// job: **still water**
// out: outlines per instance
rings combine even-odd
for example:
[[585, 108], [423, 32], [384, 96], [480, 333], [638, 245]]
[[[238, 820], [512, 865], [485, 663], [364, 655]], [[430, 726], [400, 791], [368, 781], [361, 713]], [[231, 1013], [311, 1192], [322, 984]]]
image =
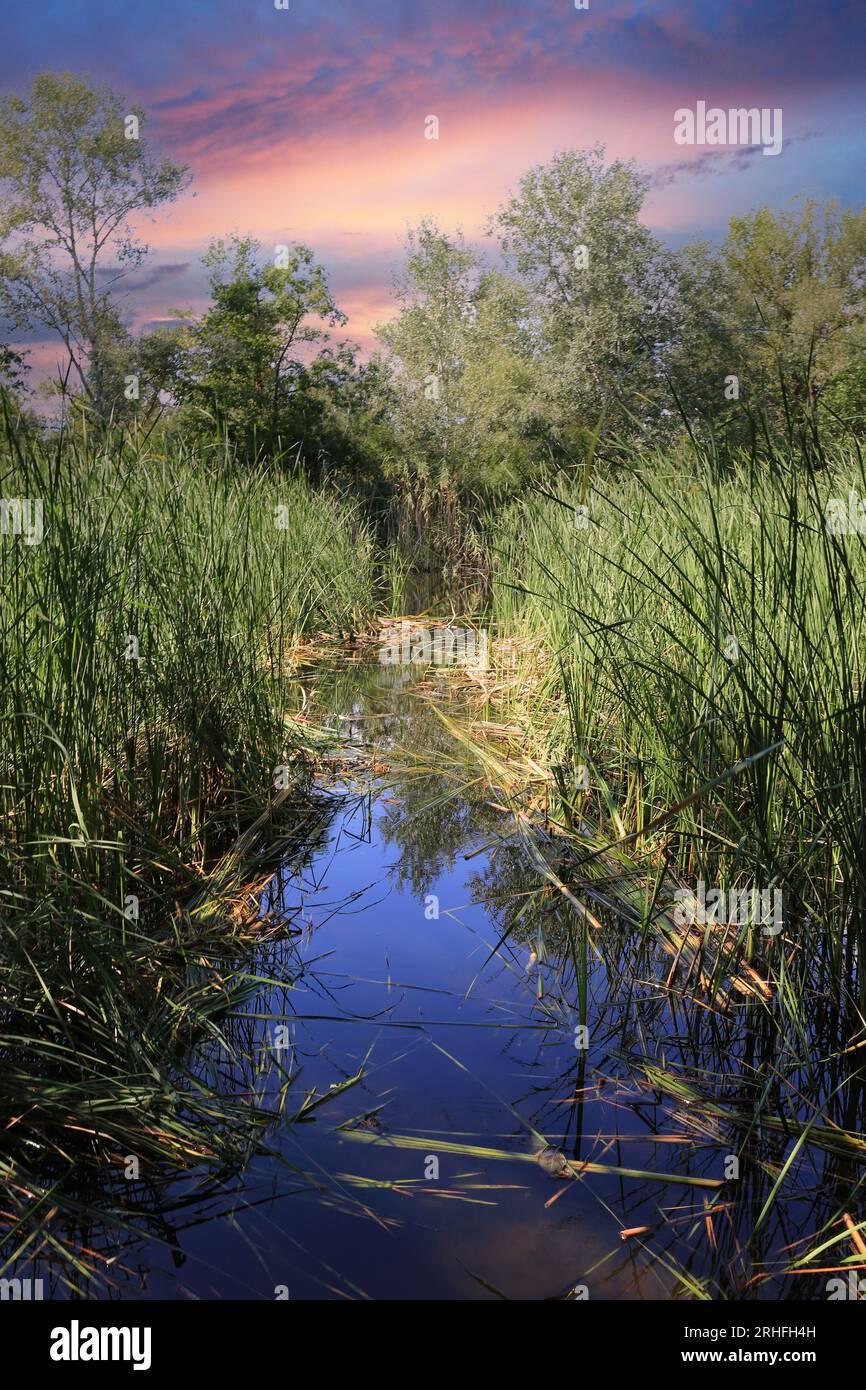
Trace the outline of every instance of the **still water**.
[[[784, 1269], [783, 1245], [813, 1229], [845, 1175], [805, 1149], [791, 1175], [797, 1179], [747, 1248], [737, 1231], [750, 1230], [789, 1148], [785, 1133], [746, 1135], [753, 1156], [737, 1184], [721, 1189], [727, 1158], [745, 1149], [742, 1128], [690, 1113], [688, 1100], [653, 1082], [653, 1065], [717, 1088], [746, 1106], [765, 1060], [760, 1033], [701, 1009], [682, 1011], [665, 983], [671, 962], [644, 955], [635, 970], [631, 929], [603, 910], [599, 929], [576, 926], [570, 905], [544, 882], [470, 767], [461, 772], [457, 745], [429, 697], [407, 674], [364, 662], [344, 662], [305, 673], [311, 716], [341, 732], [349, 763], [317, 785], [315, 833], [282, 861], [263, 897], [262, 913], [286, 918], [292, 935], [261, 955], [259, 992], [223, 1023], [225, 1043], [204, 1048], [196, 1063], [210, 1082], [269, 1116], [263, 1132], [231, 1175], [198, 1174], [162, 1187], [119, 1244], [105, 1296], [125, 1298], [362, 1299], [510, 1299], [824, 1296], [811, 1280], [750, 1282], [756, 1270]], [[564, 1177], [561, 1156], [594, 1166]]]
[[[592, 1283], [614, 1295], [634, 1294], [637, 1270], [604, 1206], [620, 1192], [617, 1178], [601, 1178], [598, 1199], [581, 1183], [555, 1177], [538, 1133], [584, 1158], [599, 1145], [580, 1141], [577, 1125], [601, 1128], [592, 1102], [574, 1103], [582, 1070], [571, 1014], [544, 992], [545, 963], [530, 963], [537, 936], [528, 926], [498, 947], [503, 928], [494, 900], [537, 893], [538, 880], [527, 864], [521, 887], [502, 815], [461, 793], [435, 770], [438, 755], [453, 756], [449, 736], [427, 704], [376, 665], [341, 673], [330, 707], [336, 725], [358, 750], [387, 758], [393, 746], [419, 754], [433, 769], [402, 774], [389, 762], [365, 792], [334, 781], [321, 790], [331, 809], [321, 844], [301, 871], [289, 866], [278, 875], [262, 908], [300, 914], [303, 930], [287, 960], [293, 987], [264, 990], [250, 1009], [241, 1049], [248, 1062], [232, 1073], [239, 1087], [256, 1071], [258, 1084], [275, 1092], [290, 1073], [293, 1114], [303, 1091], [322, 1096], [360, 1076], [298, 1123], [278, 1125], [267, 1137], [275, 1156], [253, 1159], [225, 1215], [178, 1221], [171, 1248], [140, 1251], [146, 1287], [127, 1282], [123, 1296], [274, 1298], [277, 1289], [294, 1298], [465, 1298], [562, 1296], [595, 1266]], [[447, 1143], [495, 1149], [503, 1156], [491, 1160], [448, 1150]], [[629, 1144], [628, 1161], [648, 1154], [647, 1144]], [[417, 1149], [392, 1145], [390, 1135], [420, 1141]], [[494, 867], [496, 845], [503, 845], [501, 870]], [[613, 1146], [611, 1162], [621, 1161], [621, 1146]]]

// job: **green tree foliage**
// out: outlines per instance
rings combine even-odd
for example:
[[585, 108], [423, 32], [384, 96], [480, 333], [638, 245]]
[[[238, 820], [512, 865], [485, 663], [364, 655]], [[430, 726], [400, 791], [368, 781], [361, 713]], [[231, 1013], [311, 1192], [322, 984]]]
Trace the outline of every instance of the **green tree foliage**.
[[[863, 429], [866, 405], [866, 214], [799, 200], [780, 212], [765, 208], [732, 219], [722, 244], [695, 243], [674, 254], [661, 246], [641, 218], [649, 181], [631, 162], [607, 161], [602, 147], [562, 152], [524, 174], [515, 193], [488, 220], [503, 258], [496, 269], [462, 238], [425, 219], [409, 236], [405, 267], [395, 286], [396, 314], [377, 331], [384, 351], [363, 364], [354, 345], [333, 340], [332, 330], [346, 323], [313, 252], [306, 245], [281, 246], [269, 260], [251, 236], [215, 240], [204, 257], [212, 300], [204, 313], [133, 339], [126, 326], [118, 289], [147, 252], [134, 233], [140, 218], [175, 198], [187, 180], [183, 167], [151, 156], [142, 135], [144, 114], [70, 75], [41, 74], [27, 100], [11, 96], [0, 102], [0, 311], [10, 331], [42, 327], [58, 334], [66, 348], [79, 411], [103, 424], [166, 411], [165, 429], [190, 436], [221, 434], [244, 456], [300, 454], [313, 475], [326, 473], [381, 496], [403, 498], [418, 527], [428, 525], [432, 498], [447, 511], [515, 492], [542, 469], [586, 459], [600, 427], [605, 457], [614, 457], [617, 443], [672, 444], [683, 427], [754, 433], [758, 415], [775, 431], [801, 425]], [[0, 351], [0, 382], [7, 393], [20, 390], [22, 359], [9, 347]]]
[[821, 430], [832, 428], [834, 415], [841, 415], [849, 425], [862, 428], [866, 396], [866, 210], [842, 212], [833, 201], [822, 208], [814, 200], [796, 201], [793, 207], [776, 212], [766, 207], [730, 221], [727, 237], [715, 254], [705, 246], [689, 248], [681, 260], [679, 338], [670, 363], [692, 416], [734, 414], [734, 408], [724, 399], [724, 380], [737, 375], [741, 401], [757, 413], [767, 414], [774, 426], [817, 419], [824, 404], [832, 410], [820, 419]]
[[428, 513], [430, 495], [489, 498], [518, 488], [551, 458], [559, 464], [586, 457], [600, 425], [608, 459], [617, 442], [674, 445], [686, 422], [693, 431], [711, 427], [755, 435], [758, 413], [778, 432], [828, 406], [822, 434], [839, 421], [862, 428], [866, 390], [864, 318], [866, 215], [808, 203], [777, 213], [765, 208], [733, 220], [722, 244], [694, 243], [675, 254], [662, 248], [640, 219], [647, 183], [631, 164], [605, 163], [602, 149], [562, 153], [524, 175], [516, 195], [490, 220], [512, 274], [486, 269], [478, 253], [428, 220], [410, 235], [405, 270], [396, 286], [397, 316], [377, 331], [387, 350], [384, 468], [403, 494]]
[[593, 428], [604, 416], [611, 418], [618, 431], [650, 423], [646, 402], [658, 394], [660, 345], [671, 335], [675, 277], [673, 261], [639, 219], [648, 184], [633, 165], [616, 161], [606, 166], [602, 146], [590, 150], [559, 153], [546, 165], [533, 168], [520, 181], [519, 190], [490, 221], [490, 231], [498, 233], [503, 250], [529, 294], [534, 355], [542, 361], [543, 410], [555, 435], [567, 442], [578, 427]]
[[409, 234], [406, 267], [395, 288], [399, 313], [376, 331], [387, 350], [388, 411], [393, 440], [388, 463], [390, 474], [409, 490], [491, 495], [517, 485], [530, 467], [544, 425], [538, 412], [537, 363], [533, 360], [527, 327], [528, 297], [522, 286], [499, 273], [485, 269], [479, 256], [460, 237], [448, 238], [430, 218]]
[[127, 106], [106, 87], [92, 88], [71, 74], [36, 76], [29, 99], [10, 96], [0, 101], [0, 247], [0, 306], [12, 328], [44, 327], [60, 336], [86, 402], [100, 425], [123, 403], [123, 379], [132, 357], [132, 346], [113, 292], [125, 273], [139, 265], [147, 251], [134, 234], [133, 219], [175, 198], [186, 183], [184, 167], [151, 156], [143, 136], [144, 112]]
[[27, 364], [25, 360], [26, 354], [7, 344], [0, 344], [0, 388], [13, 392], [19, 391], [24, 387]]
[[212, 305], [198, 320], [190, 316], [174, 341], [174, 355], [166, 338], [152, 345], [152, 364], [167, 381], [177, 402], [190, 409], [198, 421], [210, 421], [245, 451], [307, 441], [326, 410], [326, 402], [352, 370], [353, 356], [350, 347], [332, 348], [328, 328], [347, 322], [331, 296], [324, 270], [316, 264], [311, 249], [301, 245], [280, 249], [276, 259], [262, 264], [260, 244], [250, 237], [214, 241], [202, 261], [208, 270]]

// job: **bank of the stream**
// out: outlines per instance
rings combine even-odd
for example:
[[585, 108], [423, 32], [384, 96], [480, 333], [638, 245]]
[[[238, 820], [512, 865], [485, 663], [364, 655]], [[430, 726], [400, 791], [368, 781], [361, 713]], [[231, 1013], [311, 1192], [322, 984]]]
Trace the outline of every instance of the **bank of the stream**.
[[490, 563], [445, 593], [380, 546], [357, 505], [296, 478], [155, 458], [19, 457], [10, 444], [5, 491], [45, 497], [45, 538], [2, 547], [3, 815], [0, 977], [4, 1218], [0, 1277], [43, 1277], [53, 1296], [827, 1298], [829, 1281], [863, 1267], [862, 937], [864, 536], [825, 527], [826, 498], [859, 478], [849, 457], [808, 469], [683, 472], [588, 479], [523, 499], [489, 526]]
[[[250, 1127], [236, 1127], [234, 1162], [189, 1164], [184, 1174], [149, 1157], [89, 1198], [77, 1232], [66, 1210], [45, 1223], [56, 1249], [43, 1244], [27, 1271], [45, 1277], [55, 1297], [69, 1288], [58, 1275], [57, 1243], [88, 1272], [64, 1277], [89, 1296], [293, 1298], [827, 1298], [828, 1268], [848, 1266], [864, 1145], [843, 1123], [855, 1100], [842, 1058], [819, 1076], [804, 1073], [804, 1048], [772, 1003], [756, 998], [725, 1007], [675, 966], [661, 939], [630, 920], [609, 883], [586, 886], [546, 828], [537, 786], [505, 798], [492, 777], [481, 777], [466, 738], [486, 713], [491, 759], [502, 753], [502, 726], [453, 673], [389, 665], [341, 649], [297, 672], [308, 717], [343, 747], [338, 760], [323, 764], [290, 832], [261, 850], [258, 872], [263, 939], [245, 965], [250, 993], [222, 1008], [211, 1036], [177, 1061], [175, 1113], [180, 1123], [197, 1096], [221, 1096]], [[580, 896], [595, 921], [576, 908], [562, 887]], [[227, 1126], [210, 1110], [222, 1140]]]

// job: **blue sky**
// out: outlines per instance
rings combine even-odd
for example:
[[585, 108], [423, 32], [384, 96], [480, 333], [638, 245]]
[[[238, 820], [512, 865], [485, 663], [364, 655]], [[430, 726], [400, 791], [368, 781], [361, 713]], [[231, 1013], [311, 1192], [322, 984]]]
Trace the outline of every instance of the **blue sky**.
[[[67, 69], [108, 84], [148, 113], [147, 138], [192, 169], [192, 189], [145, 230], [153, 258], [129, 288], [128, 312], [135, 327], [169, 318], [173, 306], [202, 307], [205, 283], [198, 260], [210, 237], [236, 231], [258, 235], [266, 245], [297, 239], [309, 243], [329, 270], [338, 301], [350, 315], [349, 334], [370, 346], [373, 325], [390, 313], [389, 287], [408, 227], [427, 214], [481, 244], [486, 215], [514, 189], [522, 171], [560, 149], [604, 143], [612, 157], [634, 158], [654, 178], [644, 215], [657, 234], [677, 246], [692, 236], [721, 236], [730, 215], [767, 203], [778, 207], [803, 194], [861, 206], [866, 162], [866, 6], [861, 1], [703, 0], [591, 0], [586, 11], [567, 0], [292, 0], [284, 11], [269, 0], [154, 0], [139, 5], [107, 0], [49, 0], [36, 6], [7, 7], [0, 61], [0, 91], [25, 94], [35, 72]], [[674, 110], [702, 100], [711, 105], [782, 108], [786, 144], [777, 158], [741, 149], [685, 149], [673, 144]], [[424, 122], [431, 113], [440, 119], [439, 140], [424, 140]]]

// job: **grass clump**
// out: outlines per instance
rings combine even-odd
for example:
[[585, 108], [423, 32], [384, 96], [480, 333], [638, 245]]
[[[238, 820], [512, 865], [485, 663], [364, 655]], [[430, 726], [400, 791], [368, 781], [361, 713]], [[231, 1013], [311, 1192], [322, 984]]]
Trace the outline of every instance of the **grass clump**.
[[497, 520], [494, 530], [494, 615], [508, 632], [536, 640], [517, 648], [533, 666], [536, 724], [570, 821], [583, 816], [604, 829], [610, 842], [653, 857], [689, 882], [729, 888], [745, 884], [784, 892], [786, 925], [809, 919], [822, 927], [814, 937], [837, 998], [843, 984], [863, 1010], [866, 984], [860, 962], [866, 939], [866, 711], [863, 680], [866, 657], [866, 533], [828, 525], [830, 499], [866, 493], [862, 457], [840, 447], [835, 454], [790, 458], [779, 452], [761, 466], [745, 455], [723, 466], [711, 451], [696, 451], [688, 472], [659, 458], [637, 459], [627, 472], [534, 493]]
[[[253, 948], [286, 924], [261, 922], [257, 899], [243, 890], [271, 824], [282, 832], [307, 802], [315, 735], [295, 719], [300, 697], [287, 672], [292, 647], [319, 632], [350, 633], [372, 607], [372, 540], [355, 507], [292, 476], [234, 466], [230, 458], [161, 457], [122, 441], [94, 453], [61, 437], [48, 443], [9, 434], [0, 450], [0, 494], [39, 502], [42, 536], [32, 544], [11, 532], [0, 537], [0, 1037], [5, 1080], [2, 1106], [5, 1268], [41, 1249], [65, 1254], [85, 1282], [94, 1266], [52, 1236], [51, 1213], [79, 1213], [83, 1233], [91, 1203], [127, 1154], [148, 1165], [235, 1167], [255, 1141], [262, 1117], [188, 1069], [190, 1043], [219, 1036], [220, 1016], [258, 987]], [[240, 836], [244, 854], [227, 855]]]

